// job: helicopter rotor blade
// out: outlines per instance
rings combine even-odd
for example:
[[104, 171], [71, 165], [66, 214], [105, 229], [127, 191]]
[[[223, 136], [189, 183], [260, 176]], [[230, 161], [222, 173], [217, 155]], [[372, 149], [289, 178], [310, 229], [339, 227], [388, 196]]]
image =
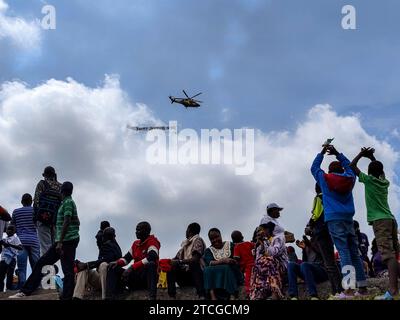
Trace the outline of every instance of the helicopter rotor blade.
[[186, 97], [190, 99], [190, 98], [186, 92], [185, 91], [184, 89], [183, 92], [184, 93]]
[[190, 98], [192, 99], [202, 94], [203, 93], [199, 93], [194, 96]]

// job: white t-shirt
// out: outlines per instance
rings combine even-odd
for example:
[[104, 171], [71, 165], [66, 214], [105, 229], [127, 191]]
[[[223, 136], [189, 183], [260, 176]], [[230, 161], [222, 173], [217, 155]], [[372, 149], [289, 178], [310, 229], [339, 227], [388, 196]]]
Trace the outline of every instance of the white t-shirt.
[[[17, 249], [9, 247], [3, 247], [3, 250], [1, 256], [1, 261], [5, 261], [8, 264], [10, 264], [12, 260], [16, 258], [18, 254], [19, 251]], [[16, 246], [18, 246], [22, 244], [20, 240], [16, 234], [13, 235], [13, 236], [3, 239], [3, 241], [9, 244]]]
[[269, 223], [270, 222], [274, 223], [275, 225], [274, 231], [274, 235], [276, 235], [283, 234], [285, 230], [283, 226], [281, 225], [277, 219], [273, 218], [268, 215], [265, 215], [261, 220], [260, 225]]

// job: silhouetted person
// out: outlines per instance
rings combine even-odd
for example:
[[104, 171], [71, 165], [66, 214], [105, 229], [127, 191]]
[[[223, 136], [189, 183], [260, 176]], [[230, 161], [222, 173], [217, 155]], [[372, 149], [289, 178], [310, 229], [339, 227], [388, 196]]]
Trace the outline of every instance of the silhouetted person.
[[29, 194], [24, 194], [21, 201], [22, 207], [15, 210], [12, 215], [12, 223], [16, 228], [16, 232], [23, 246], [23, 250], [19, 253], [17, 258], [18, 270], [18, 289], [21, 289], [26, 279], [27, 266], [28, 258], [32, 271], [40, 256], [40, 249], [36, 226], [33, 221], [33, 216], [34, 214], [32, 206], [32, 196]]
[[86, 287], [89, 286], [97, 290], [101, 290], [103, 301], [106, 297], [106, 280], [109, 263], [121, 258], [122, 254], [120, 247], [116, 240], [115, 228], [108, 227], [103, 230], [102, 242], [97, 261], [86, 262], [88, 263], [78, 262], [77, 265], [78, 273], [73, 297], [76, 299], [83, 299]]
[[34, 209], [34, 220], [37, 226], [37, 230], [40, 243], [40, 254], [43, 255], [47, 252], [54, 243], [54, 232], [56, 217], [61, 201], [61, 183], [57, 182], [57, 177], [54, 167], [49, 166], [44, 169], [44, 171], [42, 175], [44, 179], [39, 181], [36, 187], [35, 191], [33, 207]]
[[110, 223], [107, 221], [102, 221], [100, 224], [100, 229], [97, 233], [95, 237], [96, 238], [96, 242], [99, 250], [100, 250], [103, 242], [103, 232], [106, 228], [110, 227]]

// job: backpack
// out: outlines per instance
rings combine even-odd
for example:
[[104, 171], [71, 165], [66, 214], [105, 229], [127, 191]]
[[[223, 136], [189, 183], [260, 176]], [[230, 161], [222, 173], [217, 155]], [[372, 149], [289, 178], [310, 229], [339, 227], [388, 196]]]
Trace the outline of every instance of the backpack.
[[36, 215], [36, 220], [48, 226], [52, 226], [56, 224], [57, 213], [59, 208], [61, 204], [61, 193], [57, 190], [53, 189], [48, 182], [44, 180], [45, 190], [41, 194], [39, 198], [38, 204], [35, 215]]

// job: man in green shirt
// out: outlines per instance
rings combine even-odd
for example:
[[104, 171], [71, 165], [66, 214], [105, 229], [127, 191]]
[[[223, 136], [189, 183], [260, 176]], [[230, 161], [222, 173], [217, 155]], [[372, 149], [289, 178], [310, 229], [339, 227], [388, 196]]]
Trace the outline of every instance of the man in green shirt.
[[38, 261], [33, 269], [32, 273], [18, 293], [9, 297], [13, 299], [25, 297], [32, 294], [39, 286], [43, 277], [42, 270], [44, 266], [53, 266], [57, 261], [61, 260], [61, 264], [64, 275], [63, 293], [61, 299], [64, 300], [71, 300], [73, 295], [74, 287], [74, 264], [76, 251], [79, 241], [79, 226], [80, 224], [75, 203], [72, 199], [73, 186], [71, 182], [64, 182], [61, 188], [62, 203], [57, 214], [56, 231], [56, 242]]
[[[398, 228], [396, 220], [390, 209], [388, 202], [388, 190], [390, 183], [385, 177], [383, 165], [381, 162], [376, 160], [374, 154], [375, 150], [371, 148], [362, 148], [360, 153], [354, 159], [351, 164], [352, 169], [359, 178], [359, 182], [363, 183], [365, 187], [365, 195], [367, 211], [367, 217], [368, 223], [372, 225], [377, 244], [383, 260], [388, 267], [389, 275], [389, 290], [383, 296], [377, 297], [379, 299], [392, 300], [394, 296], [399, 294], [398, 282], [398, 278], [400, 274], [400, 267], [397, 259], [400, 251], [397, 233]], [[368, 175], [360, 171], [356, 164], [362, 157], [369, 158], [371, 162], [368, 167]]]

